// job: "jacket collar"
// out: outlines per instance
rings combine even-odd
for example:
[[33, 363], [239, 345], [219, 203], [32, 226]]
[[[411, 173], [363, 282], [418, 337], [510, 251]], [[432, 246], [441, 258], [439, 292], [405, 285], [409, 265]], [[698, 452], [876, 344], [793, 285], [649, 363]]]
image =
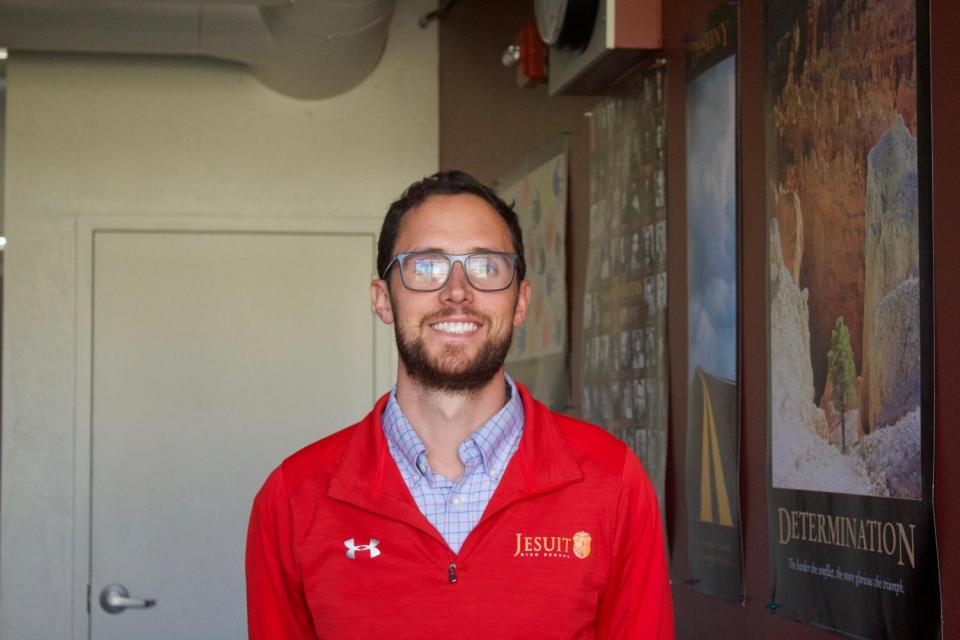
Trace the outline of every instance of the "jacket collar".
[[[340, 464], [331, 476], [328, 496], [385, 516], [406, 522], [442, 540], [439, 534], [420, 512], [389, 452], [380, 419], [390, 394], [386, 394], [378, 400], [370, 414], [358, 424], [347, 446]], [[481, 522], [517, 500], [552, 490], [581, 479], [582, 473], [551, 412], [541, 403], [533, 398], [525, 386], [517, 382], [516, 386], [524, 406], [524, 429], [520, 443], [482, 517]]]

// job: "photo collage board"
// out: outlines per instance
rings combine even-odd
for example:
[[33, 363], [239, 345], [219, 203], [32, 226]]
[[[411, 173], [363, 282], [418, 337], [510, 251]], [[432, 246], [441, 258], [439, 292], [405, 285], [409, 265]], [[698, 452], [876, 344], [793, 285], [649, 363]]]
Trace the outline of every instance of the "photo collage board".
[[664, 92], [665, 71], [659, 66], [638, 73], [623, 84], [621, 91], [598, 104], [591, 116], [590, 238], [584, 308], [584, 351], [581, 380], [581, 413], [585, 420], [599, 424], [621, 439], [639, 456], [654, 486], [663, 511], [668, 417], [667, 306], [667, 243]]

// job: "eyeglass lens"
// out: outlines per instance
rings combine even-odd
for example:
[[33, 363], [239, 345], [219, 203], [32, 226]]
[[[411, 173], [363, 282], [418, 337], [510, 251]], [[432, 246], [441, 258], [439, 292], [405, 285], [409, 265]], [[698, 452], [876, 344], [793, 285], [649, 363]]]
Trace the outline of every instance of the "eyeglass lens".
[[[408, 256], [401, 261], [401, 273], [404, 285], [413, 290], [428, 291], [440, 289], [446, 283], [452, 267], [451, 260], [443, 253], [423, 253]], [[477, 253], [466, 257], [463, 263], [468, 282], [476, 289], [488, 291], [506, 289], [513, 279], [514, 261], [512, 256], [493, 253]]]

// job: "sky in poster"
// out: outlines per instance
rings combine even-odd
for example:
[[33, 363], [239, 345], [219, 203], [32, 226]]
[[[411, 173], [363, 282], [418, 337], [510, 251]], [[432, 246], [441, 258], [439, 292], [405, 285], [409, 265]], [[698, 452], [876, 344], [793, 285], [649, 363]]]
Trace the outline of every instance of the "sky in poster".
[[697, 365], [716, 376], [736, 380], [736, 255], [736, 197], [735, 56], [730, 56], [702, 73], [688, 84], [687, 133], [687, 196], [689, 241], [688, 258], [689, 288], [689, 379]]

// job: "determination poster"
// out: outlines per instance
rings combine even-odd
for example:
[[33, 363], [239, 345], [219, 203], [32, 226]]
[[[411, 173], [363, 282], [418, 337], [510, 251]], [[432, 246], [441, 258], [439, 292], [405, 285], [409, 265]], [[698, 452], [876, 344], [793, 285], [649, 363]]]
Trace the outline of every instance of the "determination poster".
[[567, 340], [566, 231], [568, 192], [568, 135], [562, 134], [527, 159], [513, 172], [497, 181], [498, 194], [508, 203], [512, 203], [520, 221], [525, 246], [526, 276], [532, 291], [530, 307], [524, 324], [515, 330], [506, 366], [510, 374], [528, 386], [535, 397], [557, 411], [567, 410], [568, 389]]
[[860, 638], [936, 638], [941, 625], [939, 582], [932, 509], [933, 446], [931, 248], [927, 45], [925, 4], [902, 0], [767, 0], [767, 157], [769, 234], [770, 522], [774, 604], [779, 614]]
[[738, 242], [737, 117], [737, 7], [726, 2], [710, 15], [705, 30], [686, 47], [686, 183], [688, 290], [687, 296], [688, 334], [688, 406], [686, 482], [690, 586], [703, 593], [736, 601], [743, 596], [742, 544], [740, 522], [738, 372]]
[[583, 419], [603, 426], [624, 441], [638, 455], [652, 481], [663, 511], [668, 416], [666, 339], [667, 282], [666, 271], [666, 197], [664, 95], [664, 71], [656, 67], [630, 78], [618, 95], [605, 99], [594, 109], [591, 119], [591, 201], [588, 267], [584, 305], [584, 353], [582, 374], [581, 405]]

